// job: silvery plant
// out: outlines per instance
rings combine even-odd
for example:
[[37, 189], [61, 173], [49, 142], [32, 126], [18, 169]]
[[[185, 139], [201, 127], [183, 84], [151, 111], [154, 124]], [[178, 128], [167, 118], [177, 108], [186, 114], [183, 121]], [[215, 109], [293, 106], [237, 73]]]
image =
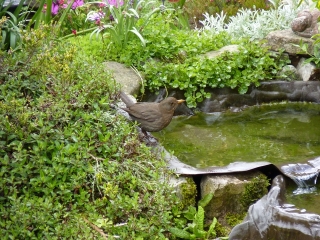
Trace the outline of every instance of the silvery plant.
[[231, 16], [226, 23], [226, 14], [223, 12], [214, 16], [207, 13], [203, 14], [205, 18], [204, 20], [199, 22], [204, 26], [199, 29], [199, 31], [204, 32], [218, 33], [222, 31], [226, 31], [231, 35], [233, 39], [249, 38], [251, 40], [263, 39], [268, 33], [272, 31], [286, 29], [290, 28], [290, 24], [299, 11], [306, 9], [315, 9], [315, 4], [310, 0], [306, 0], [302, 2], [298, 0], [271, 1], [272, 7], [270, 10], [244, 9], [240, 9], [235, 16]]

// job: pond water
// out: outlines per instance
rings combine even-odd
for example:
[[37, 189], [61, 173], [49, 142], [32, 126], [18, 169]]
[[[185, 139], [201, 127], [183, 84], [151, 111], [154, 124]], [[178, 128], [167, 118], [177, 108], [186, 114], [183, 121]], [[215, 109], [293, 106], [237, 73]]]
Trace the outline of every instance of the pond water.
[[316, 187], [316, 191], [310, 193], [300, 194], [294, 194], [295, 189], [296, 191], [297, 186], [294, 184], [290, 184], [287, 186], [286, 193], [286, 201], [290, 203], [295, 205], [296, 207], [300, 209], [304, 209], [308, 212], [317, 213], [315, 214], [320, 214], [320, 187], [319, 182]]
[[198, 168], [202, 168], [212, 166], [224, 166], [236, 161], [244, 161], [248, 162], [261, 161], [267, 161], [274, 164], [279, 167], [289, 163], [303, 163], [315, 157], [320, 156], [320, 105], [309, 103], [287, 103], [268, 104], [250, 107], [238, 113], [229, 112], [208, 114], [200, 113], [190, 117], [182, 116], [174, 118], [167, 128], [158, 133], [153, 133], [160, 142], [167, 150], [172, 151], [179, 160], [187, 164]]

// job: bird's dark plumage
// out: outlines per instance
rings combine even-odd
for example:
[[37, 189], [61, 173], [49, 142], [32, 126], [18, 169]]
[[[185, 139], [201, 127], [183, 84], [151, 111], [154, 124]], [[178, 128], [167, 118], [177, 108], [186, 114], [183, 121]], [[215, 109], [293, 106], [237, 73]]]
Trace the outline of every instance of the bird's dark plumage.
[[159, 103], [151, 102], [142, 102], [134, 103], [124, 92], [120, 92], [120, 97], [127, 107], [122, 109], [128, 112], [132, 119], [138, 122], [142, 130], [150, 132], [156, 132], [161, 130], [167, 126], [171, 121], [175, 110], [180, 103], [186, 100], [178, 100], [173, 97], [169, 97], [165, 99]]

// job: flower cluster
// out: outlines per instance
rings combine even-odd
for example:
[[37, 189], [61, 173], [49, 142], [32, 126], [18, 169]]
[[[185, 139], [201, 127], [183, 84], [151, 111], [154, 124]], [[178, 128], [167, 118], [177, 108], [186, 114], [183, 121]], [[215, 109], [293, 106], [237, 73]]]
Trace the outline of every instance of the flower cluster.
[[[98, 25], [100, 25], [101, 21], [101, 19], [105, 17], [106, 14], [105, 13], [103, 10], [103, 8], [111, 6], [113, 6], [117, 8], [124, 5], [124, 1], [122, 0], [104, 0], [104, 2], [99, 3], [99, 10], [97, 11], [92, 11], [88, 13], [86, 21], [87, 20], [94, 22]], [[113, 17], [111, 14], [109, 17], [110, 21], [113, 21]]]
[[[65, 0], [55, 0], [52, 2], [52, 6], [51, 11], [53, 15], [57, 15], [59, 11], [60, 8], [64, 9], [68, 7], [68, 6], [71, 2], [72, 1], [68, 0], [67, 1], [66, 3]], [[76, 8], [81, 6], [84, 5], [84, 0], [75, 0], [72, 5], [71, 8], [71, 9], [75, 10]]]

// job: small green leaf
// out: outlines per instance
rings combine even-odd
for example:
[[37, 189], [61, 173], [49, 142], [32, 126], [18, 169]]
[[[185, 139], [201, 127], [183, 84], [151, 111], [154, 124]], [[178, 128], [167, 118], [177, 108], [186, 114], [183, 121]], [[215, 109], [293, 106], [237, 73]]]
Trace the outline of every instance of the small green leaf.
[[198, 202], [198, 206], [200, 206], [204, 208], [211, 200], [212, 199], [214, 195], [213, 193], [210, 193], [206, 195]]
[[176, 228], [169, 228], [169, 231], [177, 237], [184, 239], [189, 239], [191, 238], [191, 234], [184, 230]]
[[196, 228], [201, 231], [203, 230], [204, 218], [204, 210], [200, 205], [198, 208], [198, 211], [195, 217], [196, 224]]

